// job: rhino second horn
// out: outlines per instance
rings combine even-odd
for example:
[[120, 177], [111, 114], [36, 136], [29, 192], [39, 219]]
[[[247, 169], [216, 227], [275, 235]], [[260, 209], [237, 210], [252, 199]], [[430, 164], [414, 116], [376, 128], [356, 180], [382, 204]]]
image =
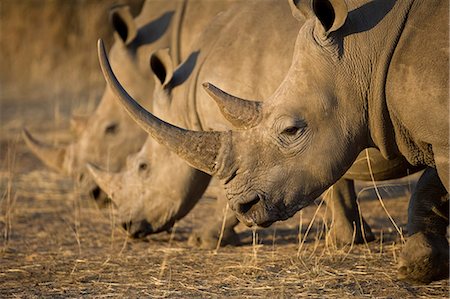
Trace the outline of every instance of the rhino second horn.
[[118, 81], [113, 72], [109, 63], [103, 42], [99, 39], [98, 46], [98, 51], [99, 59], [103, 74], [112, 91], [115, 93], [119, 102], [136, 122], [158, 142], [164, 145], [177, 154], [189, 164], [193, 167], [203, 171], [209, 174], [215, 174], [219, 166], [217, 162], [222, 143], [229, 139], [230, 132], [202, 132], [183, 129], [168, 123], [156, 117], [139, 105], [125, 90]]
[[63, 172], [63, 165], [66, 153], [66, 148], [52, 146], [39, 141], [30, 134], [28, 130], [24, 129], [22, 131], [22, 136], [25, 142], [32, 152], [47, 166], [54, 170], [59, 172]]
[[74, 132], [76, 136], [80, 136], [85, 129], [86, 129], [89, 118], [89, 116], [73, 115], [71, 119], [70, 118], [70, 123], [71, 131], [73, 131]]
[[118, 180], [116, 178], [117, 174], [102, 170], [97, 166], [93, 164], [87, 162], [86, 167], [92, 176], [97, 185], [107, 194], [109, 198], [114, 201], [112, 197], [112, 186], [116, 186]]
[[210, 83], [203, 83], [203, 86], [206, 91], [216, 102], [225, 118], [235, 127], [243, 129], [248, 129], [256, 126], [260, 122], [262, 113], [262, 103], [257, 101], [248, 101], [229, 94]]

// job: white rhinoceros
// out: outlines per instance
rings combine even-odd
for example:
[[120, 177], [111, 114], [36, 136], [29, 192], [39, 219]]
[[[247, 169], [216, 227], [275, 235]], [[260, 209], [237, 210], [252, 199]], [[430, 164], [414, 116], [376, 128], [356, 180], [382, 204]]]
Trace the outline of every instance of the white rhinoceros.
[[[266, 97], [271, 94], [280, 83], [289, 66], [296, 36], [300, 25], [291, 16], [288, 4], [265, 0], [265, 2], [250, 2], [231, 9], [214, 21], [204, 33], [194, 49], [193, 56], [174, 71], [167, 52], [162, 51], [152, 55], [151, 63], [156, 79], [154, 101], [154, 113], [165, 120], [182, 127], [199, 130], [230, 129], [230, 123], [221, 116], [218, 109], [201, 89], [200, 82], [212, 80], [225, 84], [237, 92], [244, 93], [250, 98]], [[210, 179], [203, 173], [193, 169], [163, 146], [161, 146], [150, 137], [139, 153], [129, 159], [127, 169], [121, 173], [104, 172], [92, 167], [91, 170], [96, 181], [110, 196], [118, 207], [120, 221], [135, 238], [166, 230], [188, 213], [200, 198]], [[364, 230], [362, 230], [356, 200], [356, 196], [352, 179], [371, 180], [365, 157], [354, 165], [343, 179], [335, 184], [327, 202], [335, 216], [331, 231], [334, 239], [343, 243], [351, 243], [354, 236], [356, 243], [374, 240], [369, 227], [363, 220]], [[396, 178], [407, 174], [408, 164], [402, 159], [387, 161], [375, 150], [371, 150], [372, 170], [375, 179], [379, 180]], [[223, 206], [219, 205], [215, 224], [206, 224], [198, 239], [202, 247], [211, 247], [216, 246], [222, 224]], [[238, 240], [233, 228], [237, 222], [233, 214], [229, 214], [222, 244], [234, 244]], [[242, 77], [231, 76], [238, 72]], [[260, 15], [267, 15], [262, 21]], [[275, 71], [273, 65], [277, 66]]]
[[[399, 273], [401, 278], [416, 281], [427, 282], [449, 276], [449, 252], [446, 230], [448, 225], [449, 155], [449, 94], [448, 85], [449, 71], [448, 42], [449, 2], [435, 0], [372, 1], [360, 0], [348, 1], [349, 10], [344, 0], [312, 0], [312, 8], [302, 2], [290, 0], [294, 15], [304, 23], [298, 34], [292, 63], [285, 78], [275, 92], [263, 102], [243, 100], [223, 92], [210, 84], [204, 84], [207, 90], [217, 102], [224, 116], [241, 130], [200, 132], [183, 129], [162, 121], [141, 108], [119, 87], [113, 87], [114, 92], [121, 95], [121, 102], [148, 133], [188, 162], [191, 166], [218, 177], [224, 186], [231, 206], [241, 220], [250, 225], [268, 226], [275, 221], [286, 219], [307, 205], [345, 174], [362, 150], [372, 146], [377, 147], [386, 158], [405, 157], [411, 164], [429, 166], [420, 180], [409, 209], [409, 238], [400, 258]], [[105, 76], [111, 83], [118, 84], [106, 68]], [[237, 81], [246, 77], [234, 72], [231, 79]], [[226, 79], [222, 78], [220, 84], [233, 92]], [[223, 76], [222, 69], [217, 67], [216, 76]], [[275, 71], [279, 68], [275, 62], [271, 68]], [[260, 47], [274, 46], [269, 43]]]
[[[158, 49], [170, 48], [175, 65], [187, 56], [191, 43], [213, 17], [237, 1], [229, 0], [212, 1], [206, 0], [195, 0], [191, 1], [175, 0], [149, 0], [144, 3], [141, 13], [134, 20], [127, 6], [115, 6], [110, 13], [110, 21], [115, 33], [115, 41], [110, 51], [111, 62], [115, 68], [118, 77], [122, 80], [129, 91], [144, 107], [151, 109], [151, 100], [154, 88], [151, 73], [148, 67], [148, 60], [151, 53]], [[28, 146], [36, 156], [52, 169], [75, 178], [79, 182], [81, 191], [90, 192], [100, 201], [105, 197], [95, 184], [85, 167], [88, 162], [94, 163], [108, 169], [116, 171], [122, 168], [128, 155], [138, 151], [145, 141], [147, 134], [118, 106], [110, 89], [106, 87], [100, 102], [94, 113], [87, 120], [79, 122], [79, 118], [72, 119], [79, 136], [75, 142], [63, 147], [54, 147], [37, 140], [25, 129], [23, 136]]]

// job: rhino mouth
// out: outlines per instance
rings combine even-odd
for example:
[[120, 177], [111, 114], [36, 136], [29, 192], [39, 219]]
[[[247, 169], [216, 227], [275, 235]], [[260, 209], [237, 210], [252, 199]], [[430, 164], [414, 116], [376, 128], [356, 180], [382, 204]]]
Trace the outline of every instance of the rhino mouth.
[[124, 223], [122, 223], [122, 227], [130, 236], [131, 237], [135, 239], [141, 239], [145, 237], [153, 232], [153, 229], [151, 225], [145, 220], [141, 220], [143, 221], [132, 222], [132, 221]]
[[127, 231], [130, 237], [134, 238], [135, 239], [142, 239], [149, 235], [164, 232], [170, 232], [170, 231], [175, 223], [175, 221], [172, 221], [168, 223], [162, 227], [157, 229], [154, 229], [152, 225], [146, 220], [141, 220], [139, 221], [134, 221], [136, 222], [131, 221], [124, 223], [122, 223], [122, 228]]

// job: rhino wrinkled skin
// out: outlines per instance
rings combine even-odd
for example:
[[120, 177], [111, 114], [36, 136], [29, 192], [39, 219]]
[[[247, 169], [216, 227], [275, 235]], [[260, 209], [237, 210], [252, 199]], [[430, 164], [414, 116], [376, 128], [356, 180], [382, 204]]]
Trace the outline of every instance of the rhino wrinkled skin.
[[[295, 37], [301, 24], [293, 19], [288, 5], [273, 5], [277, 2], [266, 1], [243, 4], [227, 12], [214, 21], [196, 44], [193, 52], [196, 62], [189, 59], [174, 70], [166, 51], [159, 51], [152, 56], [151, 62], [156, 78], [154, 101], [154, 114], [171, 123], [183, 127], [199, 130], [222, 130], [231, 128], [230, 123], [222, 117], [218, 109], [207, 97], [199, 85], [204, 81], [216, 81], [233, 88], [234, 92], [244, 93], [251, 98], [264, 98], [270, 95], [279, 84], [287, 71], [291, 59]], [[202, 172], [193, 170], [167, 149], [149, 138], [139, 153], [128, 159], [127, 168], [123, 173], [107, 173], [91, 166], [91, 171], [98, 184], [108, 193], [118, 208], [120, 221], [134, 237], [140, 237], [169, 229], [178, 220], [187, 214], [197, 202], [209, 182], [209, 178]], [[372, 180], [367, 167], [366, 156], [364, 152], [358, 162], [350, 170], [343, 179], [333, 186], [327, 203], [331, 208], [334, 219], [331, 234], [336, 241], [349, 244], [355, 236], [355, 243], [374, 240], [366, 221], [361, 224], [356, 203], [356, 196], [352, 179]], [[376, 150], [370, 149], [369, 154], [375, 180], [392, 179], [406, 175], [410, 166], [402, 159], [385, 161]], [[216, 246], [218, 234], [221, 227], [225, 204], [217, 208], [217, 223], [211, 225], [205, 224], [204, 232], [200, 233], [204, 247]], [[224, 243], [235, 243], [236, 237], [232, 227], [237, 223], [233, 215], [228, 215]], [[261, 21], [260, 15], [269, 13], [268, 17]], [[237, 31], [246, 33], [248, 35], [235, 35]], [[235, 77], [232, 73], [239, 73], [243, 77]], [[272, 67], [276, 64], [277, 68], [276, 73]], [[292, 40], [291, 44], [281, 41]], [[271, 36], [270, 47], [267, 39]], [[255, 31], [254, 27], [263, 29]], [[220, 69], [219, 77], [216, 73]]]
[[[127, 6], [117, 6], [110, 11], [110, 21], [115, 33], [115, 41], [109, 52], [112, 64], [118, 76], [133, 96], [147, 109], [152, 109], [152, 99], [154, 87], [151, 73], [148, 66], [150, 54], [159, 48], [169, 48], [173, 51], [172, 56], [176, 64], [187, 55], [191, 42], [196, 39], [201, 30], [215, 15], [235, 2], [230, 0], [216, 1], [149, 0], [144, 3], [140, 14], [134, 20]], [[139, 151], [148, 135], [118, 106], [110, 89], [106, 86], [98, 107], [90, 117], [86, 118], [74, 117], [71, 121], [71, 125], [78, 136], [74, 142], [64, 147], [57, 148], [47, 145], [34, 137], [25, 129], [23, 136], [28, 146], [47, 166], [54, 170], [73, 177], [77, 182], [81, 191], [92, 192], [95, 197], [102, 197], [100, 191], [85, 167], [86, 163], [92, 163], [113, 171], [118, 171], [125, 165], [126, 157], [130, 154]]]
[[[363, 149], [374, 146], [387, 158], [404, 157], [413, 165], [423, 165], [428, 167], [420, 180], [410, 203], [408, 224], [410, 237], [402, 253], [399, 265], [399, 277], [413, 281], [428, 282], [448, 276], [448, 242], [445, 235], [448, 219], [449, 162], [448, 69], [448, 25], [448, 2], [431, 0], [375, 1], [313, 0], [311, 8], [303, 2], [291, 0], [290, 4], [295, 17], [305, 22], [298, 33], [292, 63], [286, 76], [276, 91], [263, 102], [250, 102], [227, 94], [210, 84], [204, 85], [209, 94], [214, 98], [225, 118], [242, 129], [204, 132], [186, 130], [161, 121], [134, 104], [119, 87], [113, 90], [122, 96], [122, 103], [146, 131], [193, 166], [220, 179], [225, 188], [230, 205], [241, 220], [249, 225], [267, 226], [276, 221], [286, 219], [307, 205], [344, 175]], [[233, 89], [221, 80], [220, 85], [233, 93]], [[112, 76], [105, 72], [105, 77], [113, 84]], [[232, 77], [241, 77], [235, 73]]]

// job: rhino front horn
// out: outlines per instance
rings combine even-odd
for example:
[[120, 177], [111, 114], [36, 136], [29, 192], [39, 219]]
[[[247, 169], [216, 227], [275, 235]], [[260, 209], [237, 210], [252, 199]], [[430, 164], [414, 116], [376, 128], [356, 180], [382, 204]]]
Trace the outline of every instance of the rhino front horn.
[[66, 148], [52, 146], [39, 141], [32, 136], [26, 129], [22, 129], [22, 135], [25, 142], [32, 152], [47, 166], [56, 171], [61, 172], [63, 171], [63, 165], [66, 152]]
[[128, 94], [118, 81], [113, 72], [109, 63], [103, 42], [99, 39], [98, 46], [98, 51], [99, 59], [103, 74], [112, 91], [114, 92], [121, 106], [123, 106], [132, 118], [159, 143], [164, 145], [177, 154], [193, 167], [203, 171], [209, 174], [215, 174], [220, 166], [217, 162], [220, 149], [222, 144], [227, 142], [231, 133], [227, 132], [202, 132], [183, 129], [168, 123], [156, 117], [141, 106]]
[[225, 118], [234, 126], [238, 128], [247, 129], [254, 127], [260, 122], [262, 113], [261, 114], [262, 102], [245, 100], [229, 94], [210, 83], [203, 83], [203, 86], [206, 91], [216, 102]]

